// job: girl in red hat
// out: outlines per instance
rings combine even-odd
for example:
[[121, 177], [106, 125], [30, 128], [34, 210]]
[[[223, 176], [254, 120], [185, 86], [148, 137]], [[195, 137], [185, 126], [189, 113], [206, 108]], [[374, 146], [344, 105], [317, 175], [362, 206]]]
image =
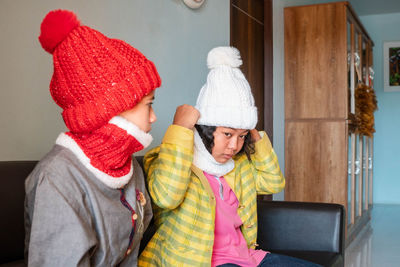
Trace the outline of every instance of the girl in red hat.
[[65, 10], [56, 10], [47, 14], [42, 23], [39, 40], [43, 48], [53, 56], [54, 71], [50, 84], [50, 92], [55, 102], [63, 109], [62, 116], [69, 131], [60, 134], [54, 147], [39, 163], [26, 181], [26, 251], [29, 266], [136, 266], [140, 240], [152, 217], [152, 213], [149, 197], [146, 191], [142, 170], [132, 154], [148, 146], [153, 139], [149, 133], [152, 124], [156, 119], [152, 106], [154, 90], [161, 85], [161, 80], [153, 63], [133, 47], [121, 40], [109, 38], [97, 31], [81, 24], [73, 13]]

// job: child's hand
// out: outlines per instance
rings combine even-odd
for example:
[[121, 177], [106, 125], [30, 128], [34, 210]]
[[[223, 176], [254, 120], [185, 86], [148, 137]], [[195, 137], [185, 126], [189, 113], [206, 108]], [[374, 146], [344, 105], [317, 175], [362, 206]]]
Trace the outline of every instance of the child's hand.
[[195, 124], [196, 124], [200, 116], [200, 114], [198, 110], [192, 106], [191, 105], [183, 104], [185, 105], [178, 106], [174, 117], [173, 124], [188, 128], [189, 129], [193, 129]]
[[261, 137], [257, 129], [254, 129], [250, 130], [251, 137], [254, 142], [256, 142], [261, 139]]

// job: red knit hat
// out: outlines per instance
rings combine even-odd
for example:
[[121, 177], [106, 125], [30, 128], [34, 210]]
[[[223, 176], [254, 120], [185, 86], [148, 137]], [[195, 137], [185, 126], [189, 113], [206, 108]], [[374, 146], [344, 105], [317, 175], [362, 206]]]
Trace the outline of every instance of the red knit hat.
[[113, 117], [134, 107], [142, 98], [161, 85], [161, 80], [154, 64], [136, 49], [125, 42], [117, 39], [111, 39], [99, 32], [87, 26], [81, 26], [75, 14], [65, 10], [56, 10], [48, 13], [41, 24], [41, 32], [39, 40], [43, 48], [53, 55], [54, 71], [50, 86], [50, 91], [54, 100], [63, 110], [62, 115], [66, 125], [72, 132], [79, 133], [89, 132], [105, 124]]

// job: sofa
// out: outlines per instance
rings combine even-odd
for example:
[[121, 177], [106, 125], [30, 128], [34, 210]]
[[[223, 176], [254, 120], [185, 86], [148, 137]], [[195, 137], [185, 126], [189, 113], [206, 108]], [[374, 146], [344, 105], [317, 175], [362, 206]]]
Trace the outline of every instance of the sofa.
[[[267, 201], [259, 199], [258, 204], [258, 240], [259, 248], [270, 251], [305, 259], [326, 266], [344, 266], [344, 223], [345, 215], [343, 206], [338, 204], [276, 201]], [[0, 161], [0, 210], [2, 217], [0, 221], [0, 266], [26, 266], [24, 259], [24, 181], [38, 161]], [[144, 235], [141, 245], [141, 251], [155, 232], [154, 224], [150, 224]], [[142, 164], [142, 157], [137, 158]]]

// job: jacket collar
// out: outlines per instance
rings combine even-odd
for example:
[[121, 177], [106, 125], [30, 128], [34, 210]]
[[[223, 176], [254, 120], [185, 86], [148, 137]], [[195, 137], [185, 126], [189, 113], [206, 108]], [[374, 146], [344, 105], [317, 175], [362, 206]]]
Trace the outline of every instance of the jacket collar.
[[209, 183], [202, 170], [200, 169], [196, 166], [192, 164], [191, 167], [191, 169], [194, 173], [199, 179], [209, 196], [210, 201], [215, 207], [216, 203], [216, 202], [214, 194]]

